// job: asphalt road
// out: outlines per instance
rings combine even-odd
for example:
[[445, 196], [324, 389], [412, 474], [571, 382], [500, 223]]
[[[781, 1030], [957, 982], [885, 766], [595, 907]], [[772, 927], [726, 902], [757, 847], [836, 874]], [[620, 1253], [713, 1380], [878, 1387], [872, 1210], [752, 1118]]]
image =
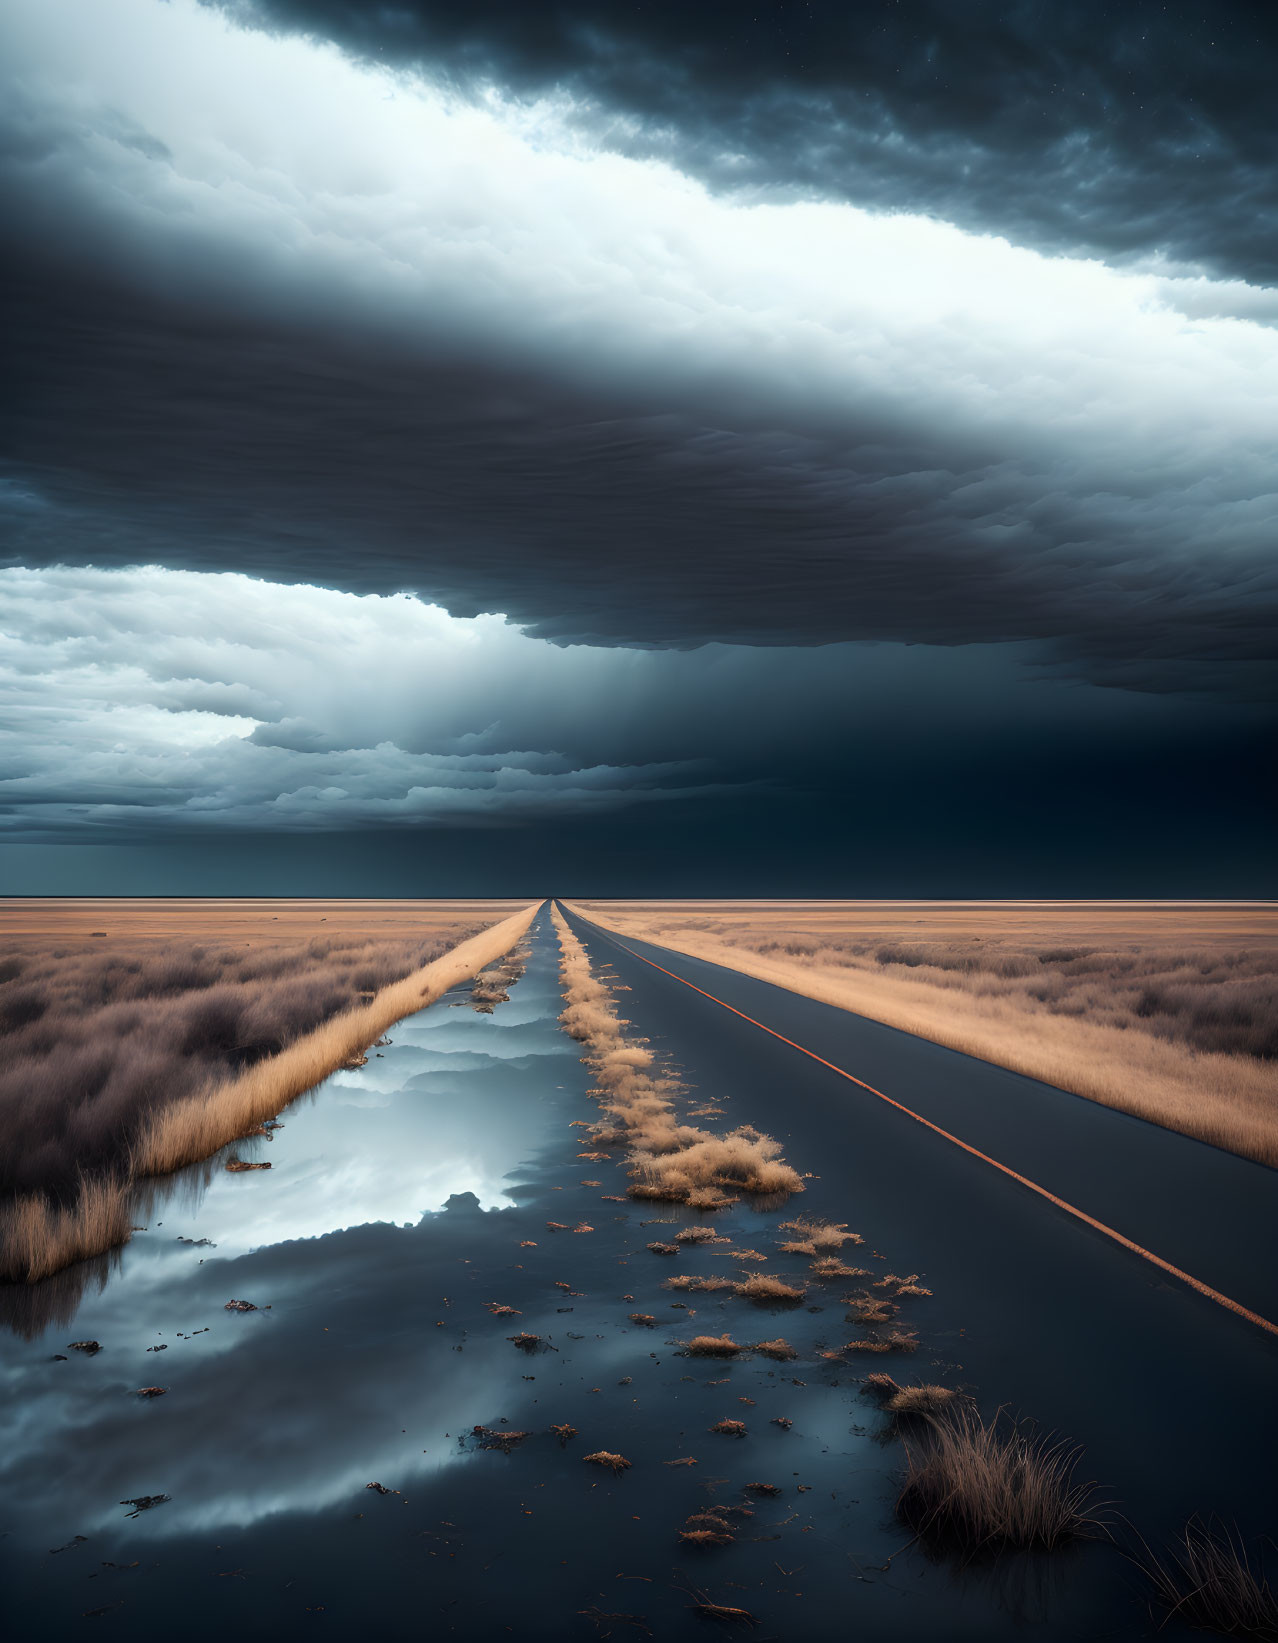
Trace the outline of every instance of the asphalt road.
[[595, 962], [607, 962], [630, 991], [621, 995], [624, 1014], [695, 1086], [698, 1097], [724, 1103], [733, 1122], [752, 1124], [781, 1140], [789, 1163], [813, 1174], [802, 1209], [851, 1224], [899, 1272], [920, 1272], [935, 1294], [918, 1318], [924, 1346], [909, 1372], [949, 1367], [949, 1379], [971, 1386], [987, 1410], [1004, 1404], [1085, 1445], [1084, 1469], [1142, 1533], [1156, 1543], [1195, 1512], [1237, 1522], [1247, 1537], [1274, 1533], [1273, 1457], [1278, 1453], [1278, 1341], [883, 1101], [684, 984], [690, 982], [879, 1090], [1243, 1305], [1278, 1322], [1278, 1173], [1020, 1075], [727, 969], [614, 934], [564, 910]]

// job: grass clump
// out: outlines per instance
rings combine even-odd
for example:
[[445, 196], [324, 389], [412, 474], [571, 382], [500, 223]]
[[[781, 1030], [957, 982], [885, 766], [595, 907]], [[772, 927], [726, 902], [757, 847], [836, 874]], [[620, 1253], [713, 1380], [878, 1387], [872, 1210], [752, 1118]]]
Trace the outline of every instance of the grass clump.
[[795, 1304], [803, 1300], [806, 1290], [802, 1284], [794, 1284], [769, 1274], [753, 1273], [735, 1284], [736, 1293], [747, 1299], [762, 1303]]
[[747, 1427], [743, 1421], [725, 1418], [713, 1424], [709, 1430], [713, 1433], [741, 1438], [747, 1436]]
[[934, 1550], [968, 1559], [990, 1549], [1050, 1550], [1095, 1534], [1101, 1526], [1090, 1505], [1094, 1485], [1074, 1481], [1079, 1450], [1041, 1437], [1008, 1418], [985, 1423], [973, 1408], [963, 1406], [928, 1424], [916, 1438], [906, 1437], [907, 1473], [896, 1503], [897, 1516]]
[[781, 1337], [770, 1340], [756, 1343], [754, 1350], [762, 1355], [777, 1361], [786, 1361], [796, 1359], [799, 1355], [796, 1349]]
[[896, 1330], [889, 1330], [880, 1336], [863, 1338], [848, 1342], [842, 1350], [883, 1354], [894, 1351], [905, 1353], [912, 1353], [918, 1349], [918, 1338], [911, 1332]]
[[1278, 1639], [1278, 1597], [1261, 1568], [1254, 1564], [1237, 1530], [1193, 1519], [1187, 1524], [1164, 1562], [1150, 1554], [1141, 1562], [1170, 1618], [1178, 1618], [1195, 1627], [1236, 1637], [1271, 1640]]
[[685, 1350], [688, 1355], [726, 1358], [735, 1357], [745, 1349], [739, 1344], [734, 1342], [726, 1332], [722, 1336], [700, 1335], [695, 1337], [687, 1343]]
[[859, 1234], [848, 1232], [846, 1225], [818, 1219], [798, 1218], [780, 1225], [779, 1231], [791, 1233], [791, 1239], [780, 1246], [784, 1252], [815, 1256], [824, 1251], [839, 1251], [846, 1243], [861, 1244], [865, 1241]]
[[937, 1384], [921, 1384], [898, 1389], [889, 1396], [884, 1405], [885, 1410], [899, 1421], [918, 1419], [930, 1419], [948, 1414], [953, 1408], [959, 1395], [950, 1388]]

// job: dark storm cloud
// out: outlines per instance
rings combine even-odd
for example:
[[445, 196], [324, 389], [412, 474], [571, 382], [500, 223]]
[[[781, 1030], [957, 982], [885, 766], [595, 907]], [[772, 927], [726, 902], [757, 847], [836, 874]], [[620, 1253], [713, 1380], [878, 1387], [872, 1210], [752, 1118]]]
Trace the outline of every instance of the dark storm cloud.
[[[1278, 575], [1258, 557], [1269, 527], [1246, 472], [1218, 476], [1205, 496], [1202, 470], [1093, 475], [1091, 494], [1051, 451], [1010, 459], [979, 433], [912, 433], [869, 414], [770, 427], [767, 404], [672, 405], [644, 378], [592, 387], [482, 357], [406, 352], [367, 335], [343, 341], [325, 326], [259, 325], [226, 307], [175, 304], [46, 267], [7, 297], [19, 324], [11, 357], [14, 418], [4, 431], [16, 487], [4, 498], [11, 563], [161, 563], [195, 569], [231, 569], [376, 593], [410, 588], [460, 614], [500, 609], [547, 637], [608, 643], [685, 645], [717, 640], [774, 645], [875, 638], [937, 644], [1036, 639], [1089, 676], [1140, 689], [1205, 689], [1249, 697], [1263, 692], [1278, 593]], [[1240, 590], [1239, 560], [1253, 561]]]
[[[10, 560], [225, 568], [370, 592], [412, 588], [460, 613], [497, 609], [555, 639], [682, 647], [717, 640], [777, 645], [860, 639], [952, 644], [1030, 639], [1087, 677], [1137, 688], [1258, 695], [1278, 597], [1272, 543], [1276, 333], [1245, 321], [1199, 318], [1255, 292], [1054, 260], [909, 216], [872, 217], [844, 205], [753, 205], [714, 199], [677, 170], [600, 153], [552, 108], [459, 99], [302, 42], [238, 29], [190, 2], [55, 0], [16, 14], [2, 146], [10, 355], [5, 518]], [[475, 63], [520, 58], [495, 25]], [[759, 56], [727, 45], [724, 86]], [[529, 67], [549, 75], [558, 45]]]
[[311, 31], [373, 61], [416, 64], [469, 85], [491, 79], [525, 97], [560, 89], [573, 93], [583, 128], [623, 153], [663, 156], [718, 188], [813, 193], [878, 208], [921, 211], [1041, 247], [1122, 259], [1156, 254], [1255, 283], [1278, 284], [1278, 247], [1272, 231], [1278, 196], [1272, 92], [1278, 57], [1278, 14], [1271, 5], [1037, 0], [873, 0], [852, 6], [831, 0], [655, 0], [629, 7], [592, 0], [405, 0], [378, 6], [359, 0], [229, 0], [230, 12], [272, 27]]

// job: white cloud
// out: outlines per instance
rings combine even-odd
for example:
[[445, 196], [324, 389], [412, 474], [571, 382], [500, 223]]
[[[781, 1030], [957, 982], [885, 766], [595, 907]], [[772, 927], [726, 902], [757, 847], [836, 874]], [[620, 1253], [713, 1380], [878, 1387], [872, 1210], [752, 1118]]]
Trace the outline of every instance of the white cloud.
[[76, 826], [141, 828], [189, 825], [305, 831], [366, 825], [489, 824], [603, 810], [712, 789], [686, 761], [576, 762], [569, 750], [587, 720], [617, 710], [614, 733], [622, 744], [636, 669], [651, 669], [651, 658], [622, 651], [563, 649], [527, 637], [496, 615], [463, 620], [409, 598], [360, 597], [329, 590], [149, 567], [133, 571], [68, 570], [0, 572], [0, 712], [11, 737], [0, 773], [0, 820], [12, 831]]
[[497, 614], [460, 619], [421, 601], [150, 566], [124, 570], [69, 568], [0, 570], [0, 831], [26, 837], [107, 830], [134, 834], [182, 828], [311, 831], [355, 828], [520, 824], [756, 787], [770, 778], [793, 784], [909, 744], [919, 760], [977, 724], [993, 736], [1063, 726], [1090, 736], [1156, 734], [1164, 719], [1159, 699], [1096, 689], [1041, 674], [1028, 647], [833, 646], [811, 649], [712, 646], [681, 652], [557, 645], [528, 635]]

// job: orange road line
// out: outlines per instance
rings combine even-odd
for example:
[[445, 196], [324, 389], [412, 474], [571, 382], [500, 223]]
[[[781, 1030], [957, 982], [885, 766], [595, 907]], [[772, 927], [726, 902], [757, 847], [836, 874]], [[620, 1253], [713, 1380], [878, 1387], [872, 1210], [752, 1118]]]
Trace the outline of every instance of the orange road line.
[[1171, 1263], [1023, 1175], [826, 1059], [682, 977], [627, 947], [614, 936], [622, 950], [689, 988], [848, 1080], [971, 1155], [979, 1159], [1091, 1228], [1185, 1284], [1203, 1296], [1255, 1325], [1272, 1336], [1278, 1337], [1277, 1325]]

